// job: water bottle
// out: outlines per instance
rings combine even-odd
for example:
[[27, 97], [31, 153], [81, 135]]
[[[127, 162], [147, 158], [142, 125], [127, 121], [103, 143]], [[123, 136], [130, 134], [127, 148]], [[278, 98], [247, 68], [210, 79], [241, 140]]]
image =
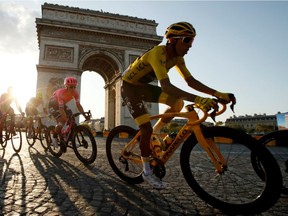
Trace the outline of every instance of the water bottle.
[[61, 132], [62, 132], [63, 135], [67, 133], [68, 133], [70, 128], [68, 127], [70, 126], [67, 121], [62, 128]]
[[170, 145], [173, 141], [173, 139], [169, 134], [165, 136], [163, 140], [163, 151], [166, 151]]
[[66, 122], [63, 127], [61, 131], [63, 137], [66, 142], [67, 139], [67, 134], [70, 130], [70, 124], [67, 122]]
[[159, 137], [155, 135], [152, 135], [151, 140], [151, 144], [153, 151], [157, 154], [155, 155], [160, 155], [161, 152], [162, 154], [162, 145], [161, 141]]

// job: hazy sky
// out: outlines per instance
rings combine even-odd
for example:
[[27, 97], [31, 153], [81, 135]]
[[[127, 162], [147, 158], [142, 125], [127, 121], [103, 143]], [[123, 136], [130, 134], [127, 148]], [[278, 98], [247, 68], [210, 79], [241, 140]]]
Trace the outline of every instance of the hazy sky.
[[[167, 26], [174, 22], [185, 21], [192, 23], [196, 29], [197, 35], [192, 47], [185, 57], [186, 63], [193, 76], [209, 86], [224, 92], [233, 92], [237, 98], [237, 104], [235, 110], [235, 116], [261, 114], [273, 115], [279, 112], [288, 112], [288, 106], [288, 23], [288, 2], [282, 1], [275, 2], [265, 1], [142, 1], [42, 1], [35, 0], [27, 1], [6, 1], [0, 0], [0, 49], [1, 69], [0, 90], [2, 94], [10, 84], [16, 87], [20, 95], [20, 101], [23, 108], [28, 99], [35, 94], [37, 75], [36, 67], [39, 55], [35, 19], [41, 17], [41, 5], [45, 2], [86, 9], [96, 10], [154, 20], [158, 23], [157, 34], [162, 36]], [[104, 116], [104, 81], [95, 73], [87, 73], [82, 76], [82, 85], [86, 87], [81, 89], [81, 101], [85, 109], [91, 109], [94, 118]], [[196, 94], [197, 92], [187, 87], [185, 83], [175, 70], [169, 72], [172, 83]], [[223, 121], [234, 114], [228, 110], [226, 114], [216, 120]]]

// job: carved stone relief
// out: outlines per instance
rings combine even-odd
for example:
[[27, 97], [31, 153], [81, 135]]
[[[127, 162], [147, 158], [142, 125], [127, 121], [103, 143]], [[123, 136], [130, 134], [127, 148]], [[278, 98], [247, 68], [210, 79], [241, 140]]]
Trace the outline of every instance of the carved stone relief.
[[74, 52], [74, 48], [68, 47], [64, 47], [56, 46], [46, 45], [45, 48], [44, 59], [47, 60], [52, 61], [67, 62], [71, 62], [72, 64], [73, 60]]

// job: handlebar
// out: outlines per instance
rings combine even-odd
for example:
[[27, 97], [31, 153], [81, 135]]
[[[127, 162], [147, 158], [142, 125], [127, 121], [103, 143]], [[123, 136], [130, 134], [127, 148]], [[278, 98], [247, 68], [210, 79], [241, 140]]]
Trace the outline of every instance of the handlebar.
[[[225, 112], [227, 108], [227, 102], [223, 100], [219, 99], [214, 99], [217, 103], [217, 105], [210, 114], [209, 112], [201, 109], [195, 104], [190, 104], [185, 106], [187, 112], [176, 112], [166, 113], [150, 116], [151, 121], [152, 120], [155, 119], [171, 117], [172, 118], [177, 117], [181, 117], [189, 119], [193, 119], [193, 125], [200, 124], [205, 121], [208, 117], [211, 117], [215, 122], [215, 117]], [[194, 107], [195, 108], [202, 110], [203, 114], [203, 116], [199, 119], [197, 114], [194, 114], [196, 113], [191, 111], [195, 111]], [[236, 99], [234, 100], [231, 96], [231, 103], [230, 107], [233, 112], [234, 112], [234, 106], [236, 103]], [[219, 110], [218, 102], [219, 103], [220, 103], [222, 108]], [[235, 99], [234, 95], [233, 96]]]
[[82, 113], [78, 112], [77, 113], [73, 113], [71, 117], [74, 118], [75, 118], [80, 115], [83, 114], [83, 115], [86, 119], [88, 117], [89, 119], [92, 115], [90, 110]]
[[[222, 99], [218, 98], [219, 99], [214, 99], [217, 105], [214, 109], [209, 115], [213, 120], [215, 123], [215, 118], [216, 116], [221, 114], [225, 112], [226, 111], [226, 107], [227, 101], [226, 101]], [[228, 94], [230, 101], [231, 101], [230, 108], [233, 112], [234, 114], [234, 107], [236, 103], [236, 99], [234, 95], [235, 94], [229, 93], [231, 94]], [[218, 104], [219, 102], [222, 106], [222, 108], [219, 112], [219, 108]]]
[[83, 115], [87, 120], [87, 116], [90, 120], [90, 118], [92, 115], [91, 116], [91, 112], [89, 109], [89, 111], [81, 113], [80, 112], [74, 113], [71, 115], [70, 114], [69, 118], [67, 122], [66, 121], [62, 129], [62, 134], [65, 134], [69, 132], [72, 126], [75, 122], [75, 118], [78, 117], [78, 116], [83, 114]]

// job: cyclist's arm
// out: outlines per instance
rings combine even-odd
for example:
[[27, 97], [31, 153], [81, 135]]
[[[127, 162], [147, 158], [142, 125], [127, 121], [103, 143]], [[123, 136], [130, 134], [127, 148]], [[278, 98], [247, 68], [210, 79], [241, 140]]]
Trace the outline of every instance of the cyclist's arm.
[[185, 79], [186, 83], [187, 81], [188, 86], [194, 89], [203, 93], [209, 94], [210, 95], [214, 95], [216, 91], [216, 90], [213, 89], [205, 85], [191, 76], [190, 76]]
[[176, 69], [185, 80], [187, 82], [188, 86], [200, 92], [205, 93], [210, 95], [214, 95], [216, 91], [216, 90], [213, 89], [205, 85], [193, 77], [187, 68], [185, 64], [185, 62], [183, 58], [178, 58], [178, 62], [176, 66], [175, 67]]
[[86, 116], [84, 114], [84, 110], [80, 102], [80, 96], [77, 90], [75, 90], [74, 93], [74, 97], [76, 104], [76, 106], [79, 112], [84, 116]]
[[49, 114], [48, 113], [46, 108], [44, 104], [44, 103], [43, 99], [41, 103], [42, 109], [45, 115]]
[[79, 103], [80, 102], [76, 103], [77, 108], [79, 112], [83, 115], [84, 115], [84, 110], [81, 104]]
[[20, 113], [23, 114], [23, 112], [21, 107], [17, 99], [15, 98], [14, 100], [17, 108]]
[[189, 101], [194, 102], [194, 101], [197, 96], [193, 94], [191, 94], [178, 88], [172, 84], [171, 83], [169, 79], [170, 78], [165, 78], [159, 81], [161, 86], [162, 91], [169, 95], [171, 95], [177, 98], [183, 98], [185, 100]]
[[84, 116], [87, 121], [88, 119], [89, 121], [90, 117], [86, 116], [84, 112], [84, 110], [81, 104], [79, 103], [81, 102], [77, 102], [76, 105], [79, 112]]

